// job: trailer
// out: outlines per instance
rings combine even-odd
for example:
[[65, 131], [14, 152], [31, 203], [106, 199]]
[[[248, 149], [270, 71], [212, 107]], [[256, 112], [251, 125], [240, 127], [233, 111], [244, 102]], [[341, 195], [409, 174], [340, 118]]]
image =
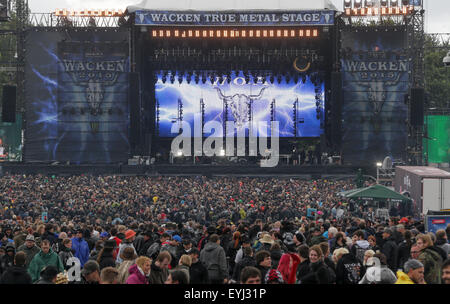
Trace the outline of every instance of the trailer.
[[399, 166], [395, 168], [395, 176], [394, 187], [397, 192], [409, 196], [412, 200], [414, 213], [418, 215], [423, 214], [427, 214], [428, 210], [435, 211], [450, 209], [450, 173], [437, 168], [420, 166], [415, 167], [407, 166]]

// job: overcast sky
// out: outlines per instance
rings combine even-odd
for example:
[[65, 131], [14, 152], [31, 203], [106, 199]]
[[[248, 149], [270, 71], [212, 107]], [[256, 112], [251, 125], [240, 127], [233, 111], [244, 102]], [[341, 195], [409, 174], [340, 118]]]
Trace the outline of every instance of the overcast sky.
[[[142, 2], [139, 0], [29, 0], [29, 4], [32, 12], [39, 13], [51, 12], [58, 8], [62, 9], [63, 8], [79, 10], [84, 8], [101, 9], [124, 9], [129, 5], [131, 5]], [[426, 18], [426, 32], [431, 33], [450, 33], [450, 1], [446, 0], [425, 0]], [[330, 0], [336, 5], [338, 9], [342, 9], [343, 5], [343, 0]], [[154, 0], [157, 1], [165, 1], [163, 0]], [[223, 2], [227, 0], [219, 0]]]

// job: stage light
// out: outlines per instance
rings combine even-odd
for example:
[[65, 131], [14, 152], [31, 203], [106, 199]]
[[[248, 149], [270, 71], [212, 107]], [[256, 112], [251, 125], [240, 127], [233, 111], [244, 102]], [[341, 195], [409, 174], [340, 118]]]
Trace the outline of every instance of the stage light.
[[273, 75], [271, 75], [269, 79], [270, 83], [273, 84], [275, 80]]
[[274, 30], [271, 30], [269, 31], [270, 37], [274, 37]]
[[368, 7], [373, 7], [373, 0], [366, 0], [365, 2], [365, 6]]
[[171, 74], [170, 79], [171, 84], [174, 84], [175, 80], [175, 78], [174, 74]]
[[179, 84], [182, 84], [183, 80], [183, 74], [178, 74], [178, 80]]
[[207, 32], [208, 31], [204, 30], [203, 30], [202, 34], [203, 32], [203, 37], [207, 37]]
[[230, 32], [230, 37], [234, 38], [235, 36], [235, 32], [236, 31], [232, 30]]
[[168, 30], [166, 32], [166, 37], [170, 37], [171, 36], [171, 32], [172, 31]]
[[258, 30], [256, 32], [256, 37], [260, 37], [261, 36], [261, 32], [262, 31]]
[[282, 81], [282, 76], [280, 75], [278, 75], [277, 80], [277, 81], [279, 85]]
[[398, 0], [392, 0], [390, 1], [391, 3], [392, 8], [393, 7], [397, 7], [398, 5]]
[[179, 30], [175, 30], [174, 35], [176, 36], [174, 37], [179, 37]]
[[295, 84], [298, 84], [299, 80], [299, 76], [297, 74], [296, 76], [295, 74], [294, 79]]
[[178, 158], [179, 157], [183, 156], [183, 152], [182, 151], [178, 151], [177, 154]]
[[165, 74], [164, 76], [163, 74], [162, 79], [163, 84], [165, 84], [167, 80], [167, 76]]
[[210, 30], [209, 33], [209, 37], [214, 37], [214, 31]]
[[350, 8], [351, 6], [351, 0], [344, 0], [344, 7], [346, 8]]
[[300, 37], [303, 37], [304, 35], [304, 30], [300, 30], [299, 33]]
[[316, 37], [318, 36], [318, 31], [319, 30], [315, 29], [313, 31], [313, 36]]
[[188, 32], [188, 37], [192, 37], [193, 36], [193, 32], [194, 31], [190, 30]]
[[202, 77], [202, 82], [204, 85], [207, 81], [207, 79], [206, 75], [203, 74]]
[[263, 30], [263, 37], [267, 37], [267, 35], [268, 37], [267, 30]]
[[223, 37], [226, 37], [224, 38], [228, 37], [228, 32], [226, 29], [223, 33]]
[[219, 30], [216, 31], [216, 36], [219, 37], [221, 37], [221, 31]]
[[225, 150], [221, 149], [223, 150], [220, 150], [220, 154], [218, 155], [222, 156], [225, 156]]
[[380, 168], [381, 168], [383, 164], [381, 162], [377, 162], [376, 166]]
[[253, 37], [254, 36], [254, 32], [255, 31], [251, 30], [249, 32], [249, 37]]
[[241, 31], [241, 36], [244, 37], [248, 36], [246, 35], [246, 31], [244, 30]]
[[284, 37], [288, 37], [289, 35], [288, 30], [284, 30]]
[[354, 7], [356, 8], [360, 8], [362, 3], [362, 0], [354, 0]]
[[277, 37], [281, 37], [282, 33], [281, 30], [277, 30]]
[[306, 82], [306, 77], [304, 74], [302, 77], [302, 83], [305, 84]]
[[387, 7], [388, 1], [386, 0], [381, 0], [380, 3], [382, 7]]
[[295, 37], [295, 30], [291, 30], [291, 37]]
[[402, 5], [404, 6], [408, 6], [410, 2], [410, 0], [402, 0]]
[[158, 31], [154, 30], [152, 32], [152, 37], [157, 37], [157, 32]]
[[159, 32], [159, 37], [164, 37], [164, 32], [165, 31], [161, 30]]
[[306, 30], [306, 36], [309, 37], [311, 36], [311, 31], [310, 30]]

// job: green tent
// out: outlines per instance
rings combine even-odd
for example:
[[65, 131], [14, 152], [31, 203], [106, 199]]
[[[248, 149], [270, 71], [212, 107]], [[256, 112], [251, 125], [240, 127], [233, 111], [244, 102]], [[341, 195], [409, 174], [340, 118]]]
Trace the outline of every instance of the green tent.
[[371, 186], [366, 188], [358, 189], [354, 189], [354, 191], [346, 191], [348, 192], [343, 196], [350, 199], [366, 200], [377, 201], [402, 202], [406, 203], [411, 201], [411, 199], [396, 192], [384, 186], [376, 184], [378, 185]]
[[337, 194], [340, 196], [345, 197], [346, 197], [351, 194], [353, 193], [361, 190], [365, 188], [357, 188], [355, 189], [354, 189], [343, 191]]

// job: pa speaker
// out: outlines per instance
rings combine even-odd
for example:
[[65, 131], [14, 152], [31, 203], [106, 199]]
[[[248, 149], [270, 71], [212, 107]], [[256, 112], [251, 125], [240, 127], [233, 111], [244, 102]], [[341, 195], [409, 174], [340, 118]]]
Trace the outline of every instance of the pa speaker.
[[139, 143], [140, 139], [140, 121], [141, 117], [140, 112], [140, 95], [139, 74], [137, 73], [129, 73], [129, 94], [130, 116], [130, 144], [132, 148], [136, 149]]
[[2, 121], [5, 122], [9, 122], [13, 123], [16, 122], [16, 87], [14, 86], [5, 85], [4, 87], [3, 85], [2, 104]]
[[411, 88], [410, 103], [410, 122], [412, 126], [422, 126], [424, 123], [424, 89], [422, 88], [413, 88], [412, 90]]
[[331, 128], [331, 140], [334, 147], [340, 147], [342, 134], [341, 135], [342, 123], [342, 109], [343, 97], [342, 84], [343, 86], [342, 79], [342, 74], [339, 72], [333, 72], [331, 75], [331, 121], [332, 119]]

